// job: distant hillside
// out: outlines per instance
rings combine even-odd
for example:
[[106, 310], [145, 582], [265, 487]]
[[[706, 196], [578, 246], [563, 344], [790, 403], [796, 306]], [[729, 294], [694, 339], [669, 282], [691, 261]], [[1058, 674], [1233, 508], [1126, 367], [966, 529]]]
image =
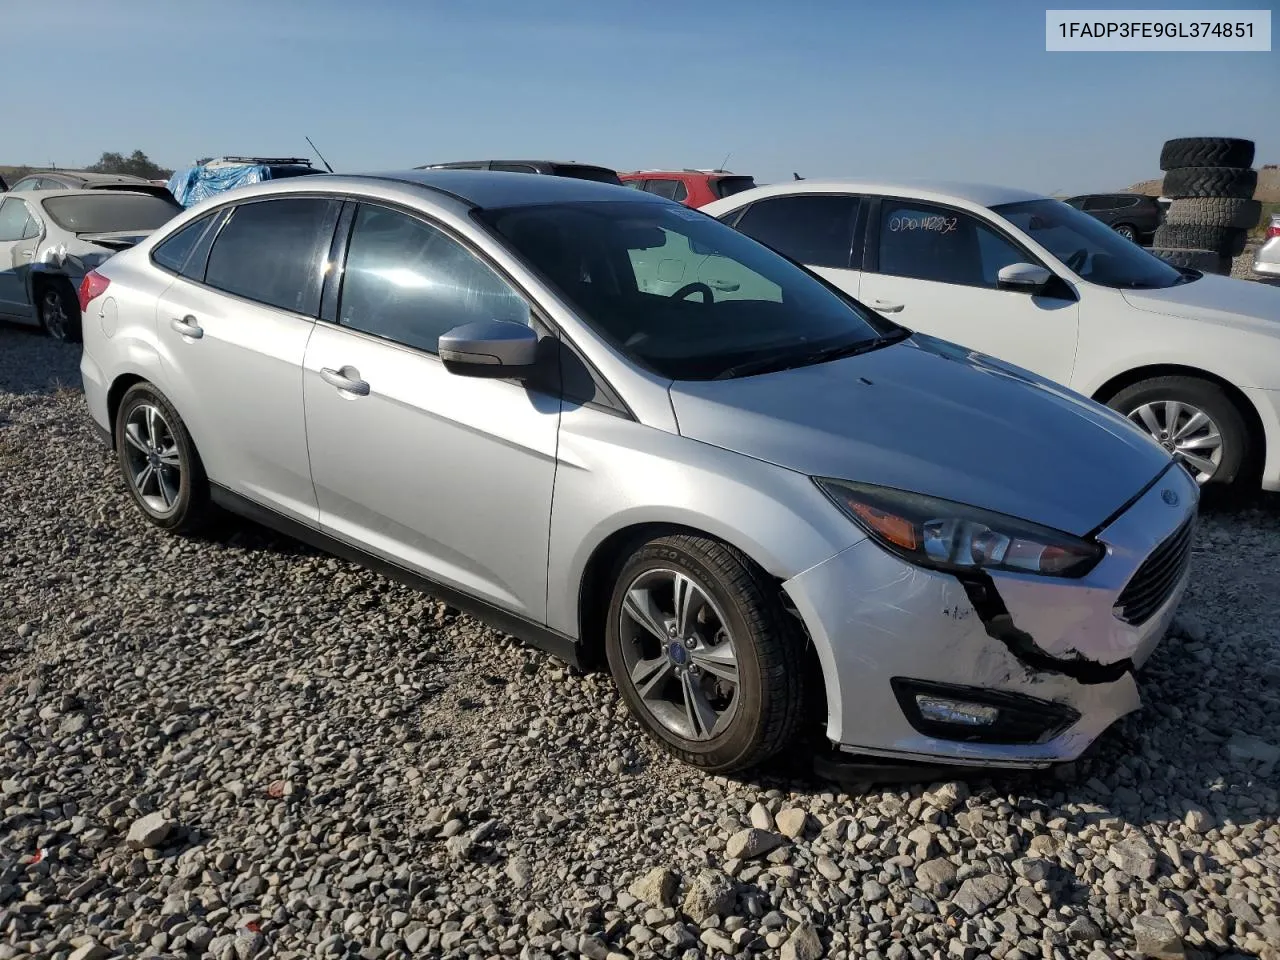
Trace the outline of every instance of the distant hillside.
[[[1280, 202], [1280, 165], [1272, 164], [1266, 164], [1259, 169], [1258, 185], [1254, 195], [1255, 199], [1265, 202]], [[1135, 184], [1128, 188], [1129, 192], [1139, 193], [1150, 196], [1159, 196], [1161, 192], [1162, 178], [1144, 181]]]

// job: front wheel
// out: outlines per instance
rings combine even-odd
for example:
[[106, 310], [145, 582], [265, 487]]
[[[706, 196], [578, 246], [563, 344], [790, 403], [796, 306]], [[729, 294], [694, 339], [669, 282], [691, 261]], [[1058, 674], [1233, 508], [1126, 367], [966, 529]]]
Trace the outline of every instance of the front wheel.
[[649, 734], [673, 756], [710, 772], [727, 773], [749, 769], [778, 753], [793, 740], [800, 723], [804, 701], [803, 639], [795, 619], [782, 606], [776, 584], [746, 556], [722, 543], [700, 536], [676, 535], [649, 541], [633, 553], [618, 571], [608, 613], [606, 648], [611, 672], [627, 705]]
[[138, 383], [126, 392], [116, 413], [115, 442], [118, 464], [130, 494], [148, 521], [159, 528], [182, 534], [196, 532], [204, 525], [210, 510], [208, 481], [194, 444], [181, 418], [166, 398], [150, 383]]
[[1119, 224], [1112, 227], [1115, 233], [1128, 240], [1135, 243], [1139, 240], [1136, 230], [1133, 226], [1126, 224]]
[[1169, 452], [1180, 454], [1184, 465], [1198, 484], [1226, 485], [1236, 480], [1250, 453], [1248, 428], [1240, 411], [1219, 385], [1202, 379], [1174, 376], [1145, 380], [1124, 389], [1111, 398], [1108, 404], [1146, 431]]

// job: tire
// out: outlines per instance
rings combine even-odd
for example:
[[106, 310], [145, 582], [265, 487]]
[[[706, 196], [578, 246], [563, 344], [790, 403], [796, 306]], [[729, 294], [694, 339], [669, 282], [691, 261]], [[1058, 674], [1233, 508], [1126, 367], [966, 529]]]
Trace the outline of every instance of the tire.
[[[804, 638], [795, 618], [783, 608], [776, 585], [757, 565], [737, 550], [715, 540], [691, 535], [674, 535], [645, 542], [618, 567], [608, 611], [605, 641], [609, 667], [624, 701], [646, 732], [670, 754], [689, 764], [714, 773], [740, 772], [756, 766], [784, 750], [796, 738], [805, 711]], [[681, 644], [664, 612], [674, 612], [674, 602], [668, 602], [666, 584], [681, 577], [698, 589], [705, 601], [693, 607], [689, 636], [698, 635], [696, 645]], [[729, 685], [701, 666], [713, 660], [706, 651], [723, 651], [726, 643], [735, 657], [737, 682], [731, 700], [722, 695]], [[699, 729], [689, 719], [695, 712], [683, 707], [685, 679], [701, 693], [701, 703], [723, 711]], [[626, 612], [623, 607], [650, 609], [653, 614], [643, 619]], [[709, 631], [713, 640], [727, 634], [729, 638], [712, 647], [703, 642]], [[643, 697], [636, 683], [653, 691]], [[637, 607], [628, 596], [646, 598]], [[640, 625], [644, 619], [655, 625], [652, 631]], [[657, 665], [644, 674], [644, 663]], [[674, 703], [665, 702], [664, 691]]]
[[[1251, 458], [1248, 430], [1242, 413], [1220, 386], [1209, 381], [1191, 377], [1169, 376], [1145, 380], [1124, 389], [1108, 400], [1107, 404], [1151, 433], [1150, 427], [1138, 412], [1146, 404], [1156, 404], [1153, 414], [1162, 423], [1166, 411], [1160, 406], [1171, 400], [1204, 412], [1222, 439], [1215, 469], [1207, 480], [1197, 477], [1198, 482], [1211, 484], [1216, 487], [1229, 485], [1240, 477], [1243, 467]], [[1207, 446], [1190, 449], [1194, 453], [1205, 453]], [[1187, 435], [1195, 438], [1197, 431]]]
[[1174, 225], [1195, 224], [1214, 227], [1250, 230], [1258, 226], [1262, 215], [1262, 207], [1259, 201], [1250, 199], [1209, 197], [1211, 198], [1186, 198], [1174, 200], [1169, 204], [1163, 223]]
[[[152, 385], [144, 382], [135, 385], [126, 392], [118, 408], [114, 428], [117, 463], [126, 486], [142, 514], [152, 525], [176, 534], [193, 534], [203, 528], [212, 510], [207, 477], [195, 446], [181, 418], [167, 399]], [[149, 435], [147, 409], [156, 411], [159, 421]], [[136, 477], [149, 467], [154, 473], [139, 487]]]
[[1160, 157], [1160, 170], [1165, 171], [1189, 167], [1203, 167], [1207, 166], [1245, 168], [1252, 167], [1255, 154], [1255, 145], [1253, 141], [1236, 138], [1214, 137], [1189, 137], [1168, 140], [1163, 145]]
[[1153, 247], [1181, 250], [1212, 250], [1223, 256], [1234, 257], [1243, 253], [1249, 232], [1242, 229], [1217, 227], [1198, 224], [1171, 224], [1165, 223], [1156, 230]]
[[1231, 269], [1231, 258], [1224, 256], [1213, 250], [1193, 249], [1170, 249], [1153, 246], [1149, 252], [1173, 266], [1211, 273], [1228, 274]]
[[1163, 195], [1173, 199], [1193, 197], [1252, 198], [1257, 185], [1257, 170], [1212, 166], [1198, 166], [1173, 169], [1166, 174], [1163, 181]]
[[81, 339], [81, 318], [77, 296], [68, 282], [60, 278], [40, 280], [35, 290], [36, 294], [38, 316], [41, 326], [52, 339], [68, 343], [79, 343]]
[[1119, 235], [1135, 243], [1139, 243], [1139, 234], [1137, 230], [1133, 225], [1121, 223], [1112, 226], [1113, 231]]

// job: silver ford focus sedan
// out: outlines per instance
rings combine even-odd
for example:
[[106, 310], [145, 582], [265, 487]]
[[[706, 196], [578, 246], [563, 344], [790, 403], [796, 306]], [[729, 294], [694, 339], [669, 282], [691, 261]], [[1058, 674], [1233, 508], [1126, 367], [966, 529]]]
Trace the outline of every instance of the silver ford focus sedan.
[[1027, 768], [1069, 760], [1140, 702], [1134, 675], [1165, 632], [1185, 586], [1198, 498], [1196, 483], [1157, 443], [1117, 414], [1022, 370], [892, 324], [789, 260], [695, 210], [627, 188], [560, 178], [443, 170], [363, 176], [318, 176], [248, 187], [204, 202], [83, 279], [83, 377], [91, 416], [114, 449], [125, 485], [146, 521], [177, 534], [197, 529], [223, 507], [410, 582], [574, 663], [607, 665], [636, 720], [673, 755], [711, 772], [749, 769], [814, 731], [831, 742], [822, 755]]

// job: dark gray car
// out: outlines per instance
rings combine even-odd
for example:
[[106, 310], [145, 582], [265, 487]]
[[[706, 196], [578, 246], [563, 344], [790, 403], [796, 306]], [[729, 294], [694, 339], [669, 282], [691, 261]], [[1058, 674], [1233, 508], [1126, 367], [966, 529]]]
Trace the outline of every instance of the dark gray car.
[[1156, 198], [1132, 193], [1082, 195], [1066, 199], [1066, 203], [1087, 213], [1111, 227], [1122, 236], [1144, 245], [1149, 245], [1157, 228], [1163, 221], [1163, 208]]

